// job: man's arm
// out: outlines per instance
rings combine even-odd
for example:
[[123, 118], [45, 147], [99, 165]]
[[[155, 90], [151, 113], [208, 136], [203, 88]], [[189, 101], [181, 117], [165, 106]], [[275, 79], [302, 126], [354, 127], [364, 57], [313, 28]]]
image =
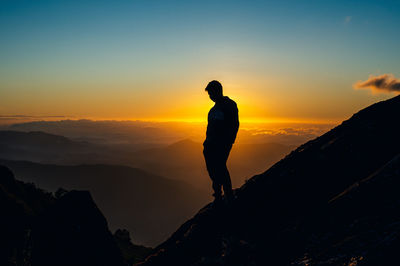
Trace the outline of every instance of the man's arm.
[[231, 137], [230, 136], [231, 143], [234, 143], [236, 138], [239, 127], [239, 123], [238, 110], [236, 103], [233, 102], [232, 114], [231, 119], [231, 133], [230, 131]]

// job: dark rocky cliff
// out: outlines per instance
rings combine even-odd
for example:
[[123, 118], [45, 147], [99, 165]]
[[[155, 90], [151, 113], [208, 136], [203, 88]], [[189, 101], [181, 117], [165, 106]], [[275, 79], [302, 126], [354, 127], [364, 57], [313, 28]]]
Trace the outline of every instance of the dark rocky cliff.
[[2, 214], [0, 221], [0, 265], [30, 265], [34, 266], [55, 265], [61, 266], [82, 265], [116, 265], [125, 265], [121, 253], [108, 228], [106, 220], [90, 196], [89, 192], [83, 191], [73, 191], [67, 192], [59, 198], [55, 198], [51, 194], [37, 188], [32, 184], [28, 184], [15, 180], [13, 174], [8, 168], [0, 166], [0, 207]]

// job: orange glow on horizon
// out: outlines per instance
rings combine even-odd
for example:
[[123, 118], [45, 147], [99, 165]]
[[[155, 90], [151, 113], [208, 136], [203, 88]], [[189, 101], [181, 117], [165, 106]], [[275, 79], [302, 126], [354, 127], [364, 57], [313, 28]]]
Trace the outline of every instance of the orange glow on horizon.
[[[118, 117], [114, 118], [104, 117], [65, 117], [65, 119], [44, 119], [47, 120], [57, 121], [62, 120], [80, 120], [103, 121], [115, 121], [124, 122], [122, 121], [131, 122], [139, 121], [142, 122], [153, 122], [166, 123], [170, 122], [195, 123], [201, 123], [199, 124], [207, 123], [207, 116], [200, 118], [201, 117], [185, 118], [176, 118], [172, 117], [168, 118], [132, 118]], [[239, 118], [241, 124], [337, 124], [343, 121], [343, 119], [334, 119], [330, 120], [326, 119], [318, 119], [296, 118]]]

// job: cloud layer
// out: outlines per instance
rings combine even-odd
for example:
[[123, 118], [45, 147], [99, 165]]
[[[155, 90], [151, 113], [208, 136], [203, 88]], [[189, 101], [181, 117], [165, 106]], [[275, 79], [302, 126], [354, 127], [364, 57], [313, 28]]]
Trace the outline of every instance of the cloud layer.
[[365, 81], [358, 81], [358, 82], [354, 84], [354, 88], [357, 89], [370, 89], [374, 92], [395, 92], [400, 93], [400, 80], [396, 78], [391, 74], [382, 74], [384, 75], [376, 76], [372, 76], [372, 75]]

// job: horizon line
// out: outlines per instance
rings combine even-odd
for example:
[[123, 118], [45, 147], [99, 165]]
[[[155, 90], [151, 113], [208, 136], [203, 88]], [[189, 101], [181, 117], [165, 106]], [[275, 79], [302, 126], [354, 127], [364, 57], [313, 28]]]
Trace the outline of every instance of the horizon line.
[[[144, 122], [167, 123], [208, 123], [206, 118], [193, 117], [195, 118], [125, 118], [113, 117], [115, 118], [102, 117], [82, 116], [80, 117], [76, 116], [54, 115], [0, 115], [0, 120], [6, 119], [7, 120], [15, 120], [16, 124], [18, 120], [27, 120], [21, 123], [27, 122], [46, 121], [76, 121], [85, 120], [97, 122], [106, 121], [131, 122]], [[291, 118], [277, 117], [271, 118], [253, 117], [239, 119], [241, 123], [250, 124], [267, 124], [282, 123], [305, 124], [336, 124], [340, 123], [345, 120], [345, 118], [339, 119], [338, 118], [334, 119], [306, 118]]]

